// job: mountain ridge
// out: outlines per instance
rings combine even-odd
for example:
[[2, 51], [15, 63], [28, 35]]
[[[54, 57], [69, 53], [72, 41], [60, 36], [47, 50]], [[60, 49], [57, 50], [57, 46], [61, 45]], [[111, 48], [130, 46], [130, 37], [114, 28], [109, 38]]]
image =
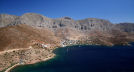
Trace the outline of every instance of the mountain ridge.
[[[48, 18], [45, 16], [39, 14], [33, 13], [26, 13], [21, 16], [7, 15], [8, 14], [2, 15], [0, 15], [0, 27], [17, 26], [15, 25], [25, 24], [29, 26], [31, 26], [35, 28], [43, 29], [47, 29], [51, 31], [55, 34], [55, 36], [64, 40], [68, 40], [72, 39], [73, 41], [73, 37], [75, 40], [75, 37], [86, 38], [83, 36], [87, 36], [91, 37], [93, 35], [99, 35], [96, 33], [101, 32], [102, 35], [105, 34], [112, 37], [121, 35], [125, 33], [127, 33], [125, 38], [124, 39], [128, 36], [129, 32], [125, 32], [126, 28], [123, 27], [122, 24], [114, 24], [107, 20], [100, 19], [96, 18], [87, 18], [80, 20], [75, 20], [69, 17], [65, 17], [52, 19], [53, 18]], [[134, 30], [134, 27], [131, 27], [133, 29], [129, 30], [130, 31]], [[129, 29], [129, 25], [128, 23], [127, 27], [128, 25], [127, 29]], [[121, 33], [118, 35], [116, 34]], [[114, 32], [112, 31], [117, 31], [115, 32]], [[132, 24], [130, 25], [131, 26], [132, 26]], [[117, 32], [118, 32], [119, 33], [115, 33]], [[109, 40], [111, 39], [110, 37]]]

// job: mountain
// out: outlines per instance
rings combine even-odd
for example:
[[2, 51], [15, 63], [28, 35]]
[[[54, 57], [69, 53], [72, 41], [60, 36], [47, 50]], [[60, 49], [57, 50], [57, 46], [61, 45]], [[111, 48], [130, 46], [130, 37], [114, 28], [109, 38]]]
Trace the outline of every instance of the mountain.
[[[20, 16], [11, 15], [5, 14], [1, 14], [0, 17], [0, 27], [6, 28], [11, 27], [15, 28], [23, 24], [23, 25], [27, 26], [26, 25], [30, 27], [28, 28], [31, 28], [24, 32], [26, 32], [30, 30], [32, 31], [26, 34], [34, 33], [31, 35], [33, 35], [35, 34], [40, 31], [36, 30], [37, 32], [35, 33], [34, 32], [35, 30], [33, 29], [45, 29], [49, 31], [49, 32], [44, 32], [44, 37], [45, 35], [45, 33], [50, 34], [48, 33], [53, 33], [53, 36], [61, 41], [60, 42], [64, 41], [68, 41], [67, 42], [71, 40], [76, 41], [76, 40], [81, 42], [86, 41], [88, 40], [87, 44], [95, 44], [110, 45], [126, 43], [129, 41], [133, 41], [133, 35], [131, 34], [132, 37], [128, 37], [128, 31], [134, 32], [133, 31], [133, 24], [127, 23], [116, 24], [112, 24], [110, 21], [101, 19], [93, 18], [88, 18], [81, 20], [75, 20], [69, 17], [57, 18], [56, 19], [48, 18], [42, 15], [34, 13], [25, 13], [24, 15]], [[39, 37], [42, 33], [38, 33]], [[24, 38], [27, 37], [26, 35]], [[24, 27], [23, 29], [25, 29]], [[16, 31], [18, 31], [17, 29]], [[2, 30], [1, 32], [3, 32]], [[14, 32], [13, 30], [12, 32]], [[8, 35], [7, 33], [6, 35]], [[37, 38], [39, 38], [38, 36]], [[49, 39], [48, 37], [47, 39]], [[51, 38], [50, 39], [51, 41]], [[119, 41], [116, 41], [117, 40]]]
[[112, 24], [111, 22], [110, 24], [110, 22], [106, 20], [93, 18], [89, 18], [82, 20], [76, 20], [76, 21], [68, 17], [59, 18], [55, 19], [51, 19], [46, 17], [39, 14], [31, 13], [27, 13], [21, 16], [7, 15], [6, 14], [4, 15], [0, 15], [0, 27], [3, 27], [9, 25], [25, 24], [32, 26], [39, 27], [44, 27], [54, 29], [66, 27], [70, 27], [74, 28], [78, 30], [82, 30], [84, 31], [88, 30], [86, 31], [91, 30], [96, 28], [100, 29], [105, 30], [109, 28], [111, 28]]

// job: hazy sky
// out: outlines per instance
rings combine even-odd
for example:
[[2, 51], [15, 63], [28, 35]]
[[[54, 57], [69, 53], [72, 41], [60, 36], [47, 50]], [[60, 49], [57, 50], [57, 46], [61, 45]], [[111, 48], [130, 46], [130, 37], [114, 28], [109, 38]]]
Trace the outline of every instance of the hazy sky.
[[71, 17], [76, 20], [80, 19], [91, 18], [98, 18], [105, 19], [109, 20], [114, 23], [125, 22], [134, 22], [134, 0], [0, 0], [0, 13], [4, 13], [16, 15], [20, 15], [19, 16], [25, 13], [38, 13], [46, 16], [52, 18], [57, 18], [67, 16]]

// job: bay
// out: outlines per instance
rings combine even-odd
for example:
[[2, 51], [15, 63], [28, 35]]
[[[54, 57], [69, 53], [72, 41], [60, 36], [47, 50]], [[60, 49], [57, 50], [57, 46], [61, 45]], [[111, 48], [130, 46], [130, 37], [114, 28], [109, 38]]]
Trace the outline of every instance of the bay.
[[19, 66], [12, 70], [10, 71], [13, 72], [134, 72], [134, 44], [133, 42], [131, 46], [111, 46], [113, 47], [104, 46], [86, 45], [69, 46], [67, 47], [61, 48], [57, 48], [54, 52], [56, 55], [56, 57], [47, 61], [36, 63], [37, 64], [27, 65]]

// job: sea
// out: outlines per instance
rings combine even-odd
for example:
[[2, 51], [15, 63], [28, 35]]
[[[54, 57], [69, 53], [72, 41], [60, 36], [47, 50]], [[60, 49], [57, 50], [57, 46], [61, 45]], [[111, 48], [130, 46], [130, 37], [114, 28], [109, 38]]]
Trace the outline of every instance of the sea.
[[56, 55], [56, 57], [51, 59], [47, 61], [36, 63], [37, 64], [25, 65], [19, 66], [11, 70], [11, 72], [134, 72], [134, 43], [131, 43], [131, 46], [123, 46], [117, 45], [119, 46], [115, 46], [109, 47], [111, 46], [106, 46], [88, 45], [83, 45], [69, 46], [62, 48], [58, 48], [53, 51]]

